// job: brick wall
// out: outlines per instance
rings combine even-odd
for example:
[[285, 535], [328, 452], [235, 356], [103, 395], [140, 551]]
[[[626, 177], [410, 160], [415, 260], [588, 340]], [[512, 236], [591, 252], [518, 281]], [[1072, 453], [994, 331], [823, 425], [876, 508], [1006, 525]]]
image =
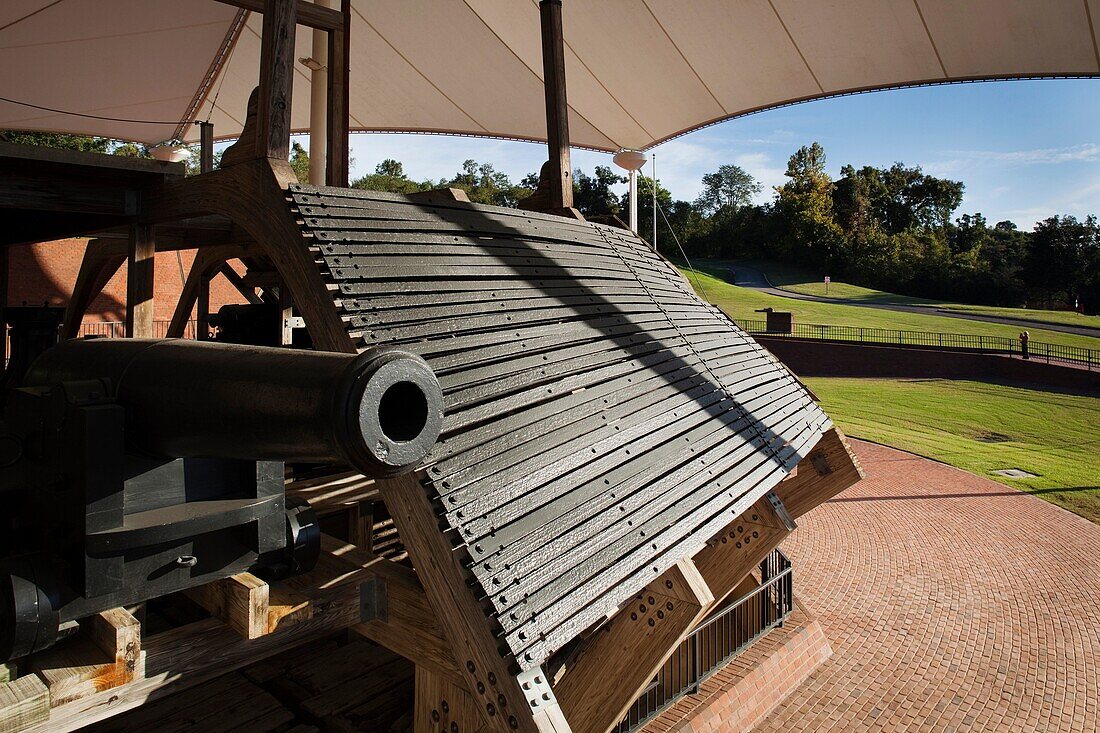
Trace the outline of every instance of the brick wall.
[[1100, 394], [1100, 371], [1046, 363], [1034, 358], [1029, 360], [999, 355], [947, 350], [930, 347], [902, 346], [807, 340], [787, 337], [772, 337], [756, 335], [756, 339], [797, 375], [805, 377], [920, 378], [961, 379], [1029, 384]]
[[772, 630], [702, 683], [698, 693], [684, 697], [644, 727], [641, 733], [748, 733], [832, 655], [832, 650], [820, 624], [796, 600], [796, 608], [783, 626]]
[[[9, 254], [9, 272], [8, 305], [38, 305], [44, 303], [62, 307], [69, 302], [88, 240], [80, 238], [12, 247]], [[154, 320], [170, 320], [181, 290], [183, 279], [190, 270], [195, 251], [158, 252], [155, 259], [155, 307]], [[85, 317], [85, 321], [125, 321], [126, 269], [124, 264], [103, 291], [92, 303]], [[245, 302], [239, 293], [221, 276], [211, 282], [210, 302], [212, 311], [225, 304]], [[243, 268], [236, 262], [238, 271], [243, 272]]]

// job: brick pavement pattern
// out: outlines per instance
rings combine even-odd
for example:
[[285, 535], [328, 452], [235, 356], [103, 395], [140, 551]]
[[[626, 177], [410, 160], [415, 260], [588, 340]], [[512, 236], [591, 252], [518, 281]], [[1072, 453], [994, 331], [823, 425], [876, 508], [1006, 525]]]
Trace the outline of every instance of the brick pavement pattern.
[[1100, 730], [1100, 527], [1053, 505], [990, 480], [906, 453], [861, 441], [851, 441], [868, 477], [839, 497], [807, 514], [783, 549], [794, 561], [796, 594], [821, 625], [835, 653], [753, 730], [759, 733], [806, 731], [966, 732], [987, 731], [1088, 733]]

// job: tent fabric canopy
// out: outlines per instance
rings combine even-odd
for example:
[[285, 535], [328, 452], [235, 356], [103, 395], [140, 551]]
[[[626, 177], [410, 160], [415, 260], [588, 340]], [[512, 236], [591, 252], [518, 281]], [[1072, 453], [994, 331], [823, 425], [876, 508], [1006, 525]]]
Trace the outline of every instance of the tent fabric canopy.
[[[878, 88], [982, 79], [1100, 75], [1097, 28], [1100, 0], [693, 0], [564, 0], [563, 19], [572, 145], [600, 150], [642, 149], [714, 122], [797, 101]], [[237, 137], [242, 127], [248, 94], [257, 83], [262, 16], [211, 0], [8, 0], [0, 6], [0, 67], [5, 70], [0, 103], [0, 127], [91, 134], [149, 143], [199, 137], [197, 128], [177, 121], [210, 119], [218, 138]], [[427, 132], [538, 140], [546, 136], [538, 0], [353, 0], [350, 111], [352, 130]], [[308, 132], [310, 70], [297, 62], [292, 117], [294, 131]], [[300, 59], [311, 56], [312, 30], [299, 26], [295, 53]], [[63, 114], [14, 102], [80, 114]]]

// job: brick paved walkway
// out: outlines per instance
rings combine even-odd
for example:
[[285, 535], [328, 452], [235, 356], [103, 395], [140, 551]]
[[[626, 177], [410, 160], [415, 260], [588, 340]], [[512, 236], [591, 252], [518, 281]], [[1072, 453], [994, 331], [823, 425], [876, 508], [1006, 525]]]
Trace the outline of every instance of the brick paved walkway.
[[868, 479], [806, 516], [784, 549], [795, 561], [796, 593], [808, 609], [816, 614], [834, 650], [833, 656], [754, 730], [758, 732], [799, 731], [987, 731], [1092, 733], [1100, 728], [1100, 527], [1050, 504], [974, 475], [888, 448], [853, 440]]

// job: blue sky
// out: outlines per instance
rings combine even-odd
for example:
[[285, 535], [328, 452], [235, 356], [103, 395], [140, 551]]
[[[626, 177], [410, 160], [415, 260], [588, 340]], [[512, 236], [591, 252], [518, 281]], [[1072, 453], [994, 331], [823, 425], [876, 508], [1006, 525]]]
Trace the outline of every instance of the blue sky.
[[[656, 147], [658, 179], [679, 199], [695, 199], [702, 175], [725, 163], [739, 164], [766, 185], [760, 201], [771, 198], [771, 187], [782, 182], [788, 156], [799, 146], [816, 140], [825, 147], [829, 170], [835, 177], [843, 164], [887, 166], [896, 161], [922, 166], [927, 173], [965, 182], [966, 193], [958, 214], [980, 212], [992, 222], [1009, 219], [1026, 229], [1050, 215], [1100, 213], [1100, 80], [1044, 80], [965, 84], [878, 92], [802, 104], [727, 121]], [[537, 169], [545, 159], [545, 147], [530, 143], [436, 136], [363, 134], [352, 136], [353, 176], [371, 171], [379, 160], [390, 157], [403, 161], [407, 173], [415, 179], [450, 177], [467, 158], [490, 162], [516, 180]], [[573, 165], [589, 172], [596, 164], [611, 165], [609, 155], [574, 150]]]

